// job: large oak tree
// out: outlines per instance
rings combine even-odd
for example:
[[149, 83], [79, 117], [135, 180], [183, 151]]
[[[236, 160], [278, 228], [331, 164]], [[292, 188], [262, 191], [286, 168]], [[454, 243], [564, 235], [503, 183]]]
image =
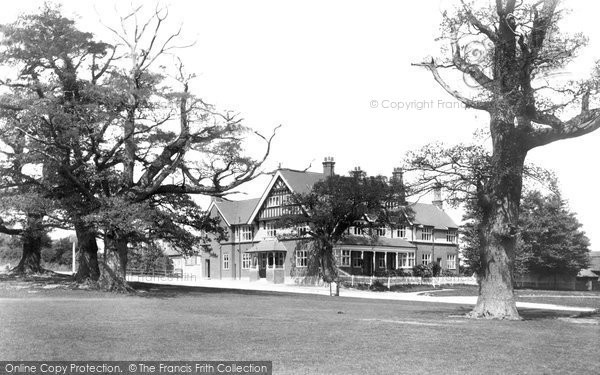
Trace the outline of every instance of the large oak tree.
[[[600, 127], [600, 108], [593, 108], [594, 99], [598, 92], [598, 71], [589, 80], [567, 83], [548, 74], [567, 67], [587, 41], [582, 35], [566, 35], [560, 31], [560, 21], [563, 13], [558, 6], [559, 0], [525, 1], [497, 0], [488, 6], [462, 3], [454, 14], [444, 13], [442, 40], [447, 42], [447, 56], [418, 64], [430, 70], [436, 82], [447, 92], [470, 108], [488, 112], [492, 144], [491, 175], [477, 187], [477, 204], [482, 213], [480, 232], [483, 271], [477, 303], [470, 315], [483, 318], [518, 319], [519, 315], [515, 305], [510, 267], [515, 248], [523, 180], [523, 170], [526, 157], [529, 151], [556, 141], [585, 135]], [[458, 71], [474, 90], [467, 90], [452, 86], [442, 70]]]
[[[100, 276], [97, 255], [97, 237], [103, 233], [109, 254], [114, 254], [117, 275], [124, 277], [128, 245], [141, 238], [140, 233], [162, 236], [175, 241], [183, 236], [186, 225], [206, 230], [207, 221], [200, 219], [193, 200], [174, 198], [191, 194], [221, 195], [260, 174], [260, 166], [268, 154], [272, 137], [257, 136], [266, 143], [266, 150], [257, 160], [244, 153], [244, 139], [251, 133], [236, 116], [219, 112], [192, 93], [189, 86], [192, 76], [185, 74], [182, 62], [168, 65], [176, 68], [170, 71], [160, 69], [166, 55], [173, 52], [179, 31], [164, 34], [165, 12], [157, 8], [142, 24], [137, 24], [140, 8], [121, 18], [122, 32], [113, 44], [97, 41], [92, 34], [79, 30], [74, 21], [62, 16], [58, 9], [46, 6], [37, 14], [21, 16], [16, 22], [2, 26], [1, 61], [10, 66], [12, 75], [1, 82], [6, 89], [0, 100], [5, 129], [13, 127], [20, 137], [28, 140], [28, 151], [37, 158], [33, 166], [46, 171], [40, 194], [60, 204], [66, 219], [78, 234], [78, 280], [97, 280]], [[21, 179], [31, 182], [30, 169], [12, 168]], [[181, 212], [197, 216], [183, 218]]]

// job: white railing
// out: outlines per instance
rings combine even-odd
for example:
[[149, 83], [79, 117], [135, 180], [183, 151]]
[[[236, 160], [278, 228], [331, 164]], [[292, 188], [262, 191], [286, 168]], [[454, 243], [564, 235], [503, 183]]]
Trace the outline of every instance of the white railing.
[[351, 275], [349, 276], [340, 276], [340, 282], [344, 282], [350, 284], [350, 286], [363, 285], [373, 285], [373, 283], [378, 282], [389, 288], [396, 285], [429, 285], [433, 286], [446, 285], [477, 285], [477, 280], [473, 277], [433, 277], [429, 278], [415, 277], [387, 277], [359, 276]]

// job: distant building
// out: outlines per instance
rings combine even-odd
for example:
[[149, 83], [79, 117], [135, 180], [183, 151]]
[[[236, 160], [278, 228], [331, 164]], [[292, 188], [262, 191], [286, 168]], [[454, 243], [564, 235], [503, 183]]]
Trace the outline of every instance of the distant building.
[[[277, 283], [289, 282], [310, 275], [308, 269], [308, 251], [300, 246], [297, 239], [283, 239], [277, 236], [276, 220], [285, 214], [299, 209], [290, 200], [291, 193], [309, 193], [315, 183], [334, 173], [334, 158], [326, 158], [323, 164], [323, 173], [281, 169], [276, 172], [260, 198], [236, 201], [223, 201], [216, 198], [208, 208], [211, 216], [220, 218], [229, 235], [227, 241], [213, 244], [212, 252], [199, 252], [193, 256], [186, 257], [178, 255], [172, 256], [175, 270], [203, 278], [265, 280]], [[417, 264], [430, 264], [437, 262], [442, 269], [458, 275], [458, 226], [443, 209], [441, 193], [437, 190], [432, 204], [418, 203], [408, 203], [413, 212], [406, 225], [395, 228], [380, 226], [376, 228], [377, 236], [375, 241], [361, 233], [359, 228], [350, 228], [347, 240], [336, 248], [336, 255], [340, 269], [351, 274], [373, 275], [387, 270], [401, 269], [409, 271]], [[401, 176], [401, 171], [396, 169], [394, 173]]]
[[600, 276], [600, 251], [592, 251], [589, 253], [590, 257], [590, 265], [589, 269], [594, 272]]

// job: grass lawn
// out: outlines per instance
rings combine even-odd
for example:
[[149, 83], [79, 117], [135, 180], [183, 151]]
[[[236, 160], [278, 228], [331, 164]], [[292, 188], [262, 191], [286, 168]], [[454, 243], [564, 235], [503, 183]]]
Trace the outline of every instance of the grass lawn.
[[[522, 302], [563, 305], [569, 306], [582, 307], [600, 308], [600, 291], [560, 291], [546, 290], [518, 289], [515, 292], [517, 301]], [[437, 290], [428, 290], [427, 292], [435, 296], [478, 296], [478, 286], [445, 286]]]
[[521, 311], [525, 321], [471, 321], [461, 317], [470, 307], [457, 305], [325, 297], [316, 295], [285, 294], [136, 284], [141, 291], [136, 297], [83, 290], [28, 288], [0, 281], [0, 360], [273, 360], [274, 374], [447, 374], [460, 373], [537, 374], [600, 373], [600, 358], [597, 354], [600, 332], [597, 320], [561, 320], [569, 314], [529, 310]]

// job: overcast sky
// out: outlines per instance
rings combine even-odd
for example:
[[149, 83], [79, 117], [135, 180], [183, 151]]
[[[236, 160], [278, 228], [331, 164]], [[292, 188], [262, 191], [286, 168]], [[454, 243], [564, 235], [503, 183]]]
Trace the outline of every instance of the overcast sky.
[[[282, 124], [274, 145], [269, 165], [303, 169], [312, 162], [313, 170], [319, 171], [324, 156], [335, 156], [337, 173], [345, 173], [358, 165], [370, 174], [390, 174], [393, 168], [400, 165], [404, 152], [435, 140], [450, 144], [469, 141], [476, 128], [487, 126], [487, 114], [464, 109], [435, 83], [428, 72], [410, 65], [441, 54], [435, 39], [439, 34], [440, 11], [450, 4], [436, 0], [406, 1], [197, 1], [172, 0], [161, 4], [168, 5], [172, 24], [182, 23], [185, 40], [197, 42], [195, 46], [181, 52], [188, 67], [199, 75], [192, 88], [208, 102], [241, 113], [247, 125], [267, 134], [277, 125]], [[600, 131], [577, 139], [563, 141], [532, 151], [527, 160], [557, 172], [565, 198], [578, 216], [592, 242], [592, 250], [600, 250], [598, 166], [600, 155]], [[581, 31], [590, 38], [589, 46], [570, 72], [579, 75], [588, 69], [593, 61], [600, 58], [600, 29], [596, 25], [599, 7], [594, 1], [564, 1], [574, 11], [565, 19], [564, 28], [573, 31]], [[112, 24], [129, 6], [121, 1], [116, 12], [114, 1], [62, 1], [66, 15], [77, 17], [80, 28], [105, 36], [107, 32], [100, 23]], [[4, 2], [0, 22], [11, 22], [19, 13], [37, 9], [43, 1]], [[262, 180], [246, 188], [251, 197], [259, 195], [266, 182]], [[400, 109], [387, 108], [401, 102]]]

